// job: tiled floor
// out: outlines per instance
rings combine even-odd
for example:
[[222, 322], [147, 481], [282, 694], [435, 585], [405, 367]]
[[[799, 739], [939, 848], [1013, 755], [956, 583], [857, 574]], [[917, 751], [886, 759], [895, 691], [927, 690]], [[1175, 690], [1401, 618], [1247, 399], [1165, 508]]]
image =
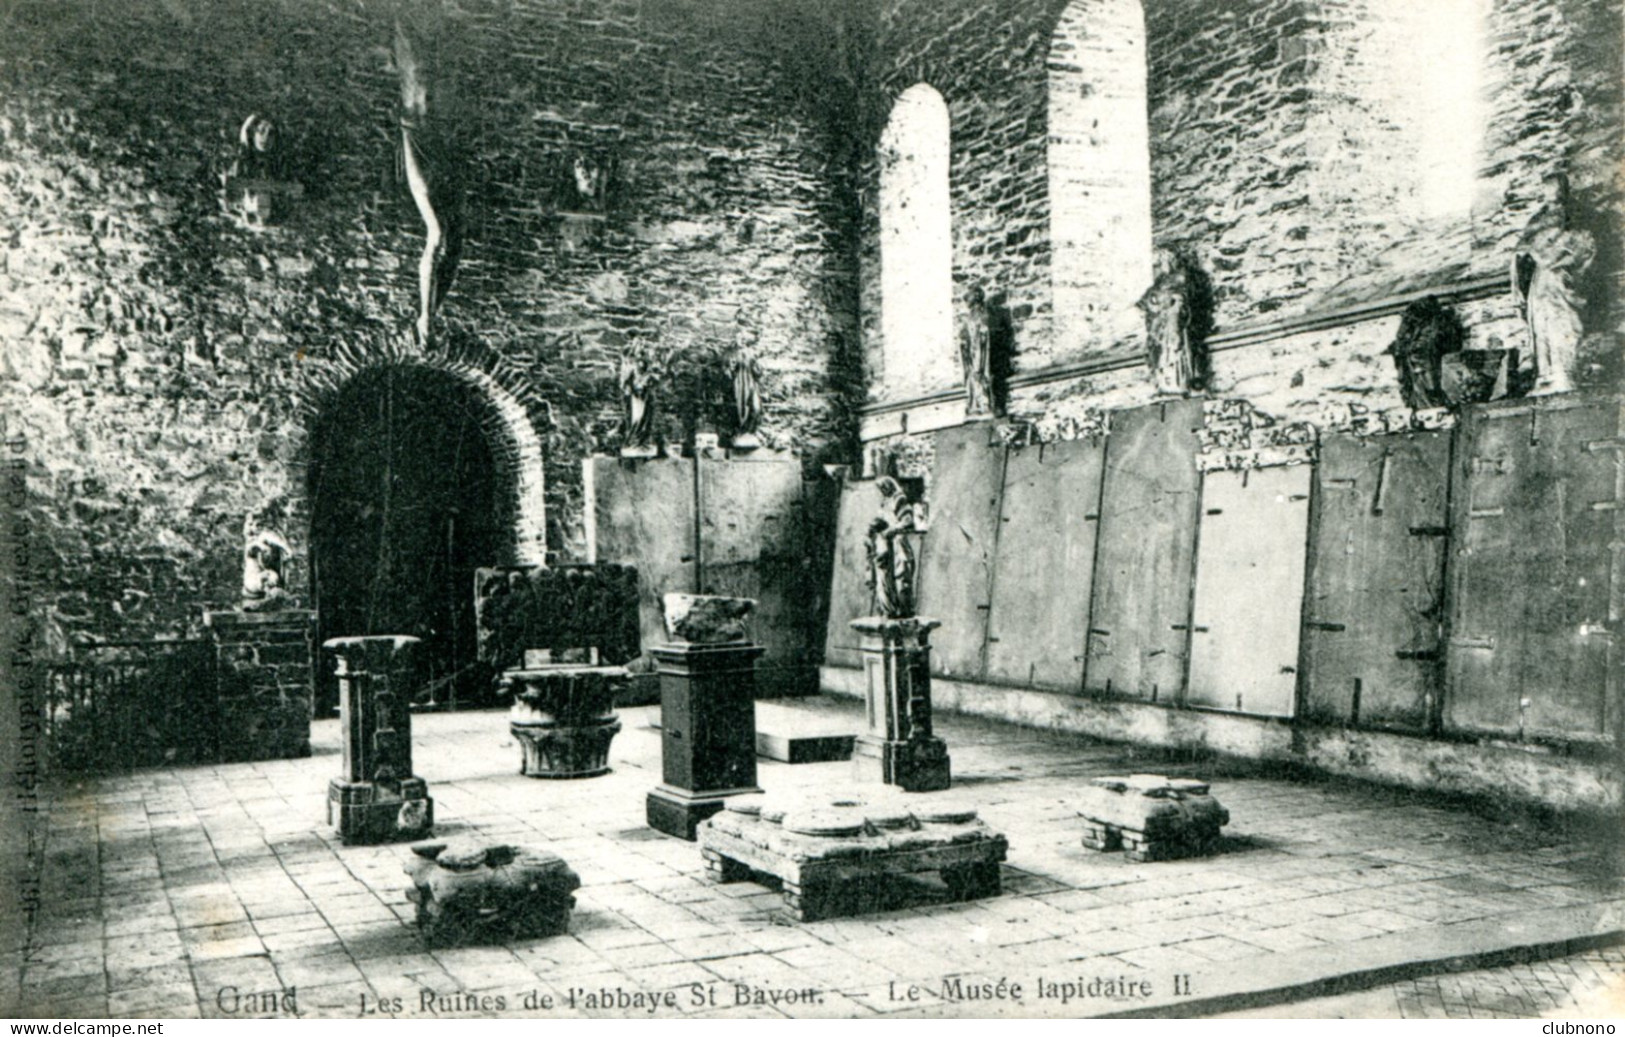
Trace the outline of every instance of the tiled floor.
[[[1301, 1018], [1512, 1019], [1547, 1018], [1625, 1018], [1625, 948], [1613, 946], [1558, 958], [1496, 968], [1428, 975], [1355, 993], [1311, 999], [1290, 1005], [1290, 1014]], [[1226, 1013], [1222, 1018], [1260, 1018], [1283, 1014], [1282, 1007]]]
[[[966, 718], [941, 718], [957, 780], [947, 796], [972, 803], [1012, 844], [1000, 897], [950, 905], [927, 887], [893, 911], [807, 924], [786, 924], [775, 893], [757, 884], [710, 885], [696, 847], [646, 828], [643, 795], [659, 781], [659, 740], [646, 709], [628, 710], [612, 752], [613, 774], [579, 782], [524, 779], [501, 712], [416, 717], [416, 767], [436, 797], [437, 837], [464, 833], [551, 846], [583, 879], [569, 935], [502, 946], [429, 950], [417, 938], [401, 868], [406, 846], [343, 847], [323, 822], [326, 780], [338, 771], [338, 724], [317, 722], [315, 756], [302, 760], [147, 771], [66, 785], [47, 798], [49, 838], [40, 914], [28, 950], [0, 980], [0, 1014], [171, 1017], [288, 1014], [311, 1016], [648, 1015], [678, 1016], [1079, 1015], [1153, 1010], [1176, 1015], [1232, 1009], [1285, 987], [1311, 998], [1328, 977], [1619, 930], [1625, 901], [1609, 857], [1579, 835], [1512, 818], [1497, 820], [1376, 788], [1208, 773], [1233, 817], [1221, 855], [1200, 861], [1136, 864], [1081, 848], [1073, 792], [1089, 776], [1135, 770], [1194, 773], [1142, 751]], [[1356, 1004], [1385, 1015], [1420, 1014], [1425, 1004], [1451, 1005], [1448, 976], [1376, 989]], [[770, 790], [851, 785], [850, 764], [787, 765], [761, 761], [760, 783]], [[1558, 964], [1525, 965], [1547, 987], [1566, 982]], [[853, 704], [818, 700], [802, 707], [857, 717]]]

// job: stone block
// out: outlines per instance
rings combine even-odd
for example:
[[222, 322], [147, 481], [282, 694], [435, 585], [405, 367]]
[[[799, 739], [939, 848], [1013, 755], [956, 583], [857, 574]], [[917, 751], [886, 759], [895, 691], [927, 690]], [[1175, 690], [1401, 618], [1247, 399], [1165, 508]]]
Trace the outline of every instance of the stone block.
[[974, 807], [933, 797], [864, 792], [829, 795], [750, 795], [731, 798], [725, 808], [698, 826], [697, 836], [710, 878], [723, 883], [747, 880], [754, 872], [775, 875], [782, 884], [786, 913], [796, 920], [809, 921], [880, 908], [892, 878], [936, 871], [954, 900], [997, 895], [1001, 888], [1000, 864], [1009, 848], [1005, 837], [980, 820]]
[[1078, 814], [1085, 819], [1083, 842], [1087, 848], [1104, 851], [1122, 848], [1132, 860], [1164, 860], [1209, 854], [1215, 850], [1222, 826], [1229, 822], [1229, 813], [1210, 795], [1208, 782], [1143, 774], [1096, 778], [1081, 793]]
[[663, 596], [663, 609], [665, 625], [669, 637], [676, 643], [714, 644], [746, 641], [745, 621], [757, 604], [753, 599], [678, 593], [668, 593]]
[[443, 843], [437, 842], [412, 847], [414, 855], [403, 867], [413, 883], [406, 896], [417, 906], [416, 921], [425, 940], [432, 946], [492, 942], [565, 934], [581, 879], [558, 855], [544, 849], [466, 839]]

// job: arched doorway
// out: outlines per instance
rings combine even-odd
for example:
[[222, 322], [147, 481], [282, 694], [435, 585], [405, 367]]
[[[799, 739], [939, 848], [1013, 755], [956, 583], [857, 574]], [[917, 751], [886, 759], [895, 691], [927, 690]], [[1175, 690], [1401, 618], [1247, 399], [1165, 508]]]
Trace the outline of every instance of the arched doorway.
[[[515, 555], [517, 487], [504, 444], [493, 441], [492, 403], [477, 387], [444, 371], [423, 365], [388, 364], [362, 369], [326, 401], [311, 425], [309, 488], [311, 507], [311, 575], [319, 639], [372, 634], [405, 634], [423, 639], [428, 647], [430, 683], [425, 697], [435, 704], [486, 705], [493, 701], [493, 675], [476, 661], [472, 586], [475, 567], [512, 563]], [[317, 707], [320, 716], [337, 706], [337, 684], [326, 665], [320, 665]]]

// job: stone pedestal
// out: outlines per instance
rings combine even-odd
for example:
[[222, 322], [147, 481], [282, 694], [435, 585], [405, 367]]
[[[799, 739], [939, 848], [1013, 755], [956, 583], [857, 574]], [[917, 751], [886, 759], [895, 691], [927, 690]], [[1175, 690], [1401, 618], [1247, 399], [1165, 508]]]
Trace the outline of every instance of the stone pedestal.
[[950, 787], [950, 759], [944, 742], [933, 735], [930, 691], [929, 634], [941, 621], [916, 617], [905, 618], [863, 617], [849, 624], [861, 635], [860, 649], [866, 681], [866, 729], [856, 740], [853, 757], [858, 778], [896, 785], [910, 792], [938, 791]]
[[264, 612], [218, 611], [203, 614], [214, 647], [217, 681], [219, 760], [223, 762], [241, 762], [309, 756], [314, 690], [311, 663], [314, 613], [308, 610], [290, 609]]
[[510, 714], [510, 730], [523, 749], [521, 773], [529, 777], [562, 779], [593, 777], [609, 772], [608, 756], [612, 738], [623, 728], [614, 709], [617, 693], [630, 684], [631, 674], [623, 667], [552, 666], [543, 668], [507, 670], [502, 676], [503, 688], [512, 691], [515, 699]]
[[718, 644], [666, 644], [653, 648], [661, 684], [663, 782], [647, 796], [646, 814], [649, 826], [670, 835], [694, 841], [697, 824], [721, 810], [728, 796], [762, 792], [756, 784], [755, 687], [755, 661], [765, 649], [748, 641]]
[[342, 841], [348, 844], [422, 838], [433, 828], [433, 805], [424, 781], [412, 773], [411, 715], [409, 706], [414, 692], [422, 682], [421, 641], [405, 636], [334, 638], [322, 646], [336, 658], [343, 737], [343, 774], [329, 783], [327, 821], [337, 827]]

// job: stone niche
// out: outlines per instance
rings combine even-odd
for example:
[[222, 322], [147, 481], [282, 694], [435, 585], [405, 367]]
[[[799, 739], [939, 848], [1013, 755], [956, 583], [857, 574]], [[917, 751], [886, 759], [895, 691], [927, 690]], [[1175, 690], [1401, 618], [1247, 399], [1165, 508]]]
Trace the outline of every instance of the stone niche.
[[217, 679], [219, 761], [240, 762], [310, 756], [314, 691], [312, 661], [315, 613], [301, 608], [262, 612], [218, 611], [204, 613], [204, 621], [214, 648]]

